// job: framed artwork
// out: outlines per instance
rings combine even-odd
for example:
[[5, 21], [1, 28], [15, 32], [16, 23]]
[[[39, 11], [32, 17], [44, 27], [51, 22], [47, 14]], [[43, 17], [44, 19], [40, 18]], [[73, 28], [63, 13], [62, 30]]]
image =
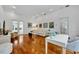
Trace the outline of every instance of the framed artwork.
[[54, 22], [49, 22], [49, 28], [54, 28]]
[[48, 23], [43, 23], [43, 28], [48, 28]]
[[32, 23], [28, 23], [28, 28], [32, 28]]
[[1, 22], [0, 24], [0, 29], [1, 27]]
[[39, 24], [39, 28], [42, 28], [42, 24]]
[[38, 27], [38, 25], [35, 26]]

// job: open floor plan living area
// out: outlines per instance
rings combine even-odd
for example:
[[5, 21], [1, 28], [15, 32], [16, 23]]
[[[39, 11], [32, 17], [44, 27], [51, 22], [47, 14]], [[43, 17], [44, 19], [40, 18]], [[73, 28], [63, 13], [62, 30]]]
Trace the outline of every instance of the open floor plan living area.
[[0, 5], [0, 54], [79, 54], [79, 5]]

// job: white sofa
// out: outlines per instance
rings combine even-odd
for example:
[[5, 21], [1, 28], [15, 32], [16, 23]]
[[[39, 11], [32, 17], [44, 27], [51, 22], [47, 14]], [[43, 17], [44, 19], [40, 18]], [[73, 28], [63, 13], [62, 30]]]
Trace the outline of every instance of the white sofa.
[[38, 30], [34, 30], [33, 33], [34, 34], [42, 36], [46, 36], [48, 29], [36, 29]]
[[0, 35], [0, 54], [8, 54], [12, 52], [12, 44], [10, 40], [11, 40], [11, 36], [9, 35]]

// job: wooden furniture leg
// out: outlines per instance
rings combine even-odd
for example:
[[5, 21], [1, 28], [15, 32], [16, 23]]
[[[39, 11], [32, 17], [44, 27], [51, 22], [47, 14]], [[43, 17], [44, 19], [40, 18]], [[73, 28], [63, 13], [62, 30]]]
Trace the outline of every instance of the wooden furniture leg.
[[64, 48], [62, 48], [62, 54], [66, 54], [66, 49]]
[[47, 55], [48, 47], [48, 43], [46, 39], [45, 44], [45, 52]]

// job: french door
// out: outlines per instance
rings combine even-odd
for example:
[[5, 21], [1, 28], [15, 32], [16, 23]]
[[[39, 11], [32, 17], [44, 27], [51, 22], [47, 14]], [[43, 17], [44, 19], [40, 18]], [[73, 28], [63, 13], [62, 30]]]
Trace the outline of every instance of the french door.
[[13, 25], [12, 28], [12, 32], [18, 32], [18, 34], [23, 34], [23, 22], [22, 21], [18, 22], [19, 21], [13, 21], [12, 24]]

